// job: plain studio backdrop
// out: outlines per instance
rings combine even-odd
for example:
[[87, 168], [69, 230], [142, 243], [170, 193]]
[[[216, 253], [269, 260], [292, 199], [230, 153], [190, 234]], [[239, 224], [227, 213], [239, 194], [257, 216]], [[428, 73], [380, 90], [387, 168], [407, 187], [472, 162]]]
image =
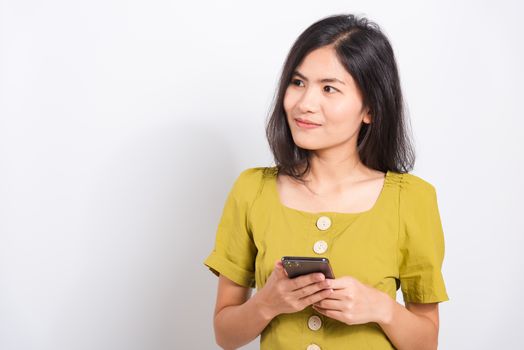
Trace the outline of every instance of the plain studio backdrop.
[[[440, 349], [524, 349], [522, 292], [524, 288], [522, 209], [523, 188], [522, 165], [524, 28], [521, 23], [522, 5], [517, 1], [439, 1], [429, 2], [351, 1], [314, 2], [294, 1], [235, 2], [115, 1], [4, 1], [0, 1], [0, 350], [117, 350], [215, 349], [212, 321], [218, 279], [202, 264], [214, 245], [215, 234], [226, 196], [239, 173], [246, 168], [274, 164], [264, 133], [265, 121], [284, 59], [295, 38], [314, 21], [335, 13], [353, 13], [367, 16], [381, 26], [394, 47], [417, 152], [417, 162], [413, 172], [436, 186], [447, 249], [442, 270], [450, 300], [440, 304]], [[258, 349], [258, 338], [244, 349]]]

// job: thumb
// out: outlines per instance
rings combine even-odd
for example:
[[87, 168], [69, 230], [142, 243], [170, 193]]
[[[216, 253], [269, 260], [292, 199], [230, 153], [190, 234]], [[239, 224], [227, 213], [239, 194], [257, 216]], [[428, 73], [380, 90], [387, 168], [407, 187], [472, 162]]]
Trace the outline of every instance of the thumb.
[[280, 277], [286, 277], [287, 279], [287, 273], [284, 268], [282, 261], [279, 259], [280, 260], [276, 260], [274, 268], [275, 273]]

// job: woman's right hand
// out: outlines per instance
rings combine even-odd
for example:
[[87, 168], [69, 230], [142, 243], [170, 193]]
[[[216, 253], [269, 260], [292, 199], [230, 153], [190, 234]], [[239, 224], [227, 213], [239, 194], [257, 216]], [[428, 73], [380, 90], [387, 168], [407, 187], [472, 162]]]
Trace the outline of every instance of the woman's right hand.
[[271, 319], [283, 313], [293, 313], [302, 310], [308, 306], [328, 297], [334, 291], [331, 289], [327, 289], [327, 284], [325, 281], [325, 276], [321, 273], [313, 273], [296, 277], [292, 279], [288, 277], [281, 261], [277, 260], [275, 264], [274, 269], [262, 289], [255, 294], [254, 298], [256, 298], [265, 317]]

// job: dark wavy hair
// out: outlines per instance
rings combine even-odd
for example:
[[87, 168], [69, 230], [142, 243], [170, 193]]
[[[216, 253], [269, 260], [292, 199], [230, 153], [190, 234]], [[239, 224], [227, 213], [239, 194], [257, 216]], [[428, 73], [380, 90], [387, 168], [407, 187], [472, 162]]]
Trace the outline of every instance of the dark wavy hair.
[[266, 134], [278, 172], [291, 176], [300, 181], [310, 168], [310, 151], [299, 147], [294, 143], [283, 105], [284, 96], [296, 68], [308, 53], [316, 49], [332, 44], [339, 61], [353, 78], [363, 97], [363, 109], [369, 108], [371, 115], [371, 124], [362, 123], [357, 137], [357, 148], [361, 162], [370, 168], [384, 172], [389, 170], [403, 174], [412, 170], [415, 159], [415, 152], [407, 132], [404, 108], [399, 76], [393, 50], [388, 40], [377, 24], [365, 18], [350, 14], [343, 14], [326, 17], [309, 26], [295, 41], [285, 61], [267, 121]]

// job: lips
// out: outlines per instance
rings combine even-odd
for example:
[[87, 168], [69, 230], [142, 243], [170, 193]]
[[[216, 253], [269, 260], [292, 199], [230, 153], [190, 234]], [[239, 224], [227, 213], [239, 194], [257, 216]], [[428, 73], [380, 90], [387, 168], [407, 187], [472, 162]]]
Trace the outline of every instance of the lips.
[[298, 127], [302, 129], [313, 129], [318, 128], [322, 125], [310, 123], [300, 121], [300, 119], [295, 119], [295, 122]]
[[322, 124], [315, 123], [306, 119], [298, 118], [295, 119], [295, 120], [300, 122], [301, 123], [309, 125], [319, 126]]

